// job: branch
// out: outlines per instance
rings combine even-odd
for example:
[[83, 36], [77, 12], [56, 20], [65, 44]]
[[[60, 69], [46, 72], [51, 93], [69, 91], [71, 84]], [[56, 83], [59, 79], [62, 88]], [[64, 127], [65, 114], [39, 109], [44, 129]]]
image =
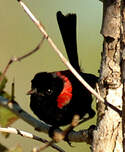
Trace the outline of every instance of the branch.
[[1, 83], [7, 71], [12, 63], [15, 62], [20, 61], [29, 56], [36, 52], [41, 46], [44, 40], [44, 36], [38, 45], [37, 45], [35, 49], [32, 50], [24, 55], [19, 57], [15, 57], [11, 58], [3, 71], [0, 77], [0, 83]]
[[62, 61], [75, 76], [91, 93], [99, 100], [103, 102], [104, 102], [104, 99], [90, 86], [78, 73], [69, 62], [63, 55], [52, 40], [47, 33], [43, 27], [40, 21], [36, 19], [36, 18], [28, 8], [21, 0], [17, 0], [19, 3], [23, 8], [26, 13], [38, 28], [40, 31], [48, 41], [51, 46], [60, 58]]
[[49, 127], [50, 126], [41, 121], [36, 119], [29, 114], [20, 107], [18, 103], [14, 102], [9, 102], [8, 99], [4, 98], [5, 97], [0, 96], [0, 105], [1, 105], [10, 110], [13, 112], [23, 120], [32, 126], [36, 129], [45, 133], [48, 133]]
[[[12, 128], [11, 127], [5, 128], [0, 127], [0, 132], [2, 132], [14, 134], [22, 136], [28, 138], [33, 139], [39, 141], [43, 143], [48, 143], [48, 141], [44, 139], [32, 134], [28, 132], [23, 131], [18, 129]], [[53, 143], [50, 145], [50, 146], [55, 149], [59, 151], [60, 152], [64, 152], [64, 150]]]
[[[48, 148], [48, 147], [53, 145], [53, 143], [63, 141], [66, 136], [66, 134], [70, 132], [68, 132], [69, 130], [72, 135], [70, 136], [75, 135], [73, 136], [77, 139], [76, 140], [75, 142], [81, 142], [86, 141], [87, 144], [91, 144], [92, 142], [93, 136], [92, 138], [93, 134], [94, 129], [95, 131], [95, 126], [90, 126], [90, 128], [86, 130], [81, 130], [78, 132], [73, 131], [73, 129], [71, 132], [71, 128], [73, 128], [70, 124], [68, 127], [61, 132], [60, 133], [57, 129], [56, 131], [54, 137], [55, 135], [54, 139], [48, 142], [45, 145], [41, 147], [36, 149], [35, 147], [35, 152], [38, 151], [38, 152], [43, 150], [47, 148]], [[70, 142], [72, 140], [69, 140], [70, 134], [68, 134], [68, 141], [67, 141], [70, 146], [72, 146]], [[78, 138], [78, 141], [77, 140]]]
[[[40, 148], [42, 150], [46, 149], [46, 148], [55, 142], [59, 142], [63, 140], [67, 141], [67, 143], [71, 146], [72, 146], [70, 141], [69, 141], [68, 137], [67, 137], [70, 132], [73, 131], [74, 128], [81, 124], [81, 122], [82, 122], [84, 121], [80, 121], [80, 116], [76, 114], [76, 116], [75, 114], [70, 125], [67, 126], [64, 130], [59, 132], [60, 131], [54, 131], [54, 135], [52, 140], [45, 145]], [[85, 141], [89, 144], [93, 143], [92, 142], [93, 131], [97, 128], [95, 127], [97, 126], [93, 125], [89, 127], [86, 131], [87, 131], [86, 134], [83, 135], [83, 133], [82, 131], [82, 136], [84, 136], [86, 137], [87, 134], [87, 139], [89, 140]], [[84, 122], [88, 120], [88, 118], [87, 120], [85, 117]]]
[[[18, 116], [23, 120], [29, 124], [33, 127], [35, 128], [35, 130], [49, 134], [48, 133], [49, 129], [50, 127], [51, 126], [35, 118], [29, 114], [20, 107], [18, 103], [14, 102], [9, 102], [8, 99], [4, 98], [5, 97], [0, 96], [0, 105], [1, 105], [10, 110]], [[90, 139], [91, 141], [90, 137], [91, 139], [90, 131], [86, 129], [87, 130], [74, 131], [70, 131], [69, 135], [68, 136], [68, 140], [72, 142], [85, 142], [89, 143]]]

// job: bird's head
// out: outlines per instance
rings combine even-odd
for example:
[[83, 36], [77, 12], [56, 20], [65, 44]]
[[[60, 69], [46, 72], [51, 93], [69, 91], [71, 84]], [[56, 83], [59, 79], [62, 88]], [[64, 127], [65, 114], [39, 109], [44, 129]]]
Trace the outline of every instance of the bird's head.
[[62, 81], [63, 80], [61, 80], [57, 77], [56, 77], [51, 73], [43, 72], [39, 72], [41, 73], [37, 73], [34, 77], [31, 82], [31, 90], [27, 92], [29, 93], [26, 94], [30, 95], [34, 94], [43, 96], [49, 96], [56, 93], [57, 91], [56, 91], [58, 88], [58, 92], [63, 86]]

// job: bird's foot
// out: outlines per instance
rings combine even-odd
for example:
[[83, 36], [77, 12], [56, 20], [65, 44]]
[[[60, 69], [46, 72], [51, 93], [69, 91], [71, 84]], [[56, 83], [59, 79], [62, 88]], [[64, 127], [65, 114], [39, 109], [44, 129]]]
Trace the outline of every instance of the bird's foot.
[[68, 137], [70, 132], [71, 131], [72, 131], [74, 127], [76, 127], [79, 123], [79, 119], [80, 119], [79, 115], [74, 115], [72, 122], [68, 127], [65, 127], [67, 128], [62, 131], [59, 127], [58, 129], [57, 125], [56, 127], [54, 126], [50, 127], [49, 132], [49, 136], [56, 142], [58, 142], [62, 140], [66, 141], [71, 147], [71, 144]]
[[59, 128], [54, 126], [52, 126], [51, 128], [50, 126], [49, 133], [49, 137], [50, 137], [56, 142], [58, 142], [64, 139], [63, 131]]

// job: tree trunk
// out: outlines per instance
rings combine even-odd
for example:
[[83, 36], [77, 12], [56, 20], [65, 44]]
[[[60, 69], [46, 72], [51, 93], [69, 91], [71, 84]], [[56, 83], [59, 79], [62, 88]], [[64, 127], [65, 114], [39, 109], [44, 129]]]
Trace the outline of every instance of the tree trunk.
[[124, 4], [122, 0], [103, 0], [103, 18], [101, 32], [104, 38], [103, 47], [102, 58], [100, 70], [99, 88], [99, 92], [101, 96], [105, 99], [105, 104], [98, 100], [97, 107], [98, 114], [97, 125], [97, 129], [95, 132], [94, 130], [92, 149], [93, 152], [123, 152], [123, 147], [122, 140], [123, 142], [122, 130], [123, 126], [122, 125], [122, 116], [121, 118], [122, 112], [122, 98], [123, 86], [121, 76], [121, 66], [123, 47], [123, 40], [124, 36], [123, 31], [123, 22], [124, 18], [123, 16], [124, 8]]

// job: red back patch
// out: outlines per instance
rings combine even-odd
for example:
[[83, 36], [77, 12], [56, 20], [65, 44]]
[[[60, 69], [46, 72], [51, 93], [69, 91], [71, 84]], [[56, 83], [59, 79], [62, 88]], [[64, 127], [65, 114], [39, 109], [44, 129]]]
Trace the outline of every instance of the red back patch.
[[55, 73], [58, 74], [56, 75], [60, 77], [60, 78], [64, 80], [64, 85], [63, 89], [59, 95], [57, 99], [57, 104], [58, 108], [62, 109], [60, 108], [62, 108], [69, 103], [72, 97], [72, 85], [69, 79], [67, 78], [69, 77], [67, 77], [60, 72]]

